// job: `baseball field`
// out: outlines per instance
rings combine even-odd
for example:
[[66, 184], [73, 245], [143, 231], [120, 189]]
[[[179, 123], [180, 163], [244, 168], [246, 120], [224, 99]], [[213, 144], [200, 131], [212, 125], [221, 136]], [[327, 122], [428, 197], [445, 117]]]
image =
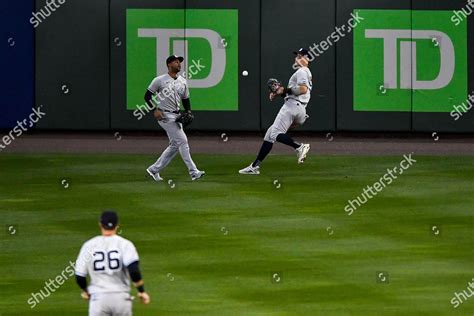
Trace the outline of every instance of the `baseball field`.
[[372, 185], [404, 159], [401, 155], [380, 156], [312, 155], [304, 165], [297, 165], [294, 155], [273, 155], [265, 162], [260, 176], [237, 175], [237, 171], [253, 159], [254, 155], [194, 155], [195, 161], [208, 174], [201, 181], [191, 182], [180, 159], [175, 159], [162, 175], [166, 181], [157, 184], [145, 176], [145, 169], [157, 156], [148, 154], [1, 154], [0, 205], [3, 228], [0, 259], [2, 269], [0, 304], [0, 315], [85, 315], [87, 307], [73, 278], [69, 277], [46, 297], [36, 298], [34, 309], [28, 301], [34, 293], [45, 292], [45, 282], [55, 279], [75, 259], [83, 242], [99, 233], [97, 221], [102, 209], [115, 209], [121, 218], [120, 235], [134, 242], [140, 255], [142, 274], [153, 303], [146, 306], [134, 302], [134, 315], [473, 315], [474, 298], [468, 298], [455, 308], [451, 302], [455, 292], [465, 291], [472, 278], [473, 253], [474, 158], [464, 156], [412, 156], [417, 162], [350, 215], [344, 210], [349, 200], [355, 200], [368, 185]]

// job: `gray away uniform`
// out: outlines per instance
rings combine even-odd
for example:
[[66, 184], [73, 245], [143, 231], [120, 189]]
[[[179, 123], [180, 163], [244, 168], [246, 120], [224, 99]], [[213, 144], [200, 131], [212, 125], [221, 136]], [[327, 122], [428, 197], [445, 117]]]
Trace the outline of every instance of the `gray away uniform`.
[[179, 152], [188, 169], [190, 175], [195, 174], [198, 170], [190, 155], [190, 150], [187, 137], [183, 129], [182, 123], [174, 122], [179, 114], [179, 107], [182, 99], [189, 99], [189, 90], [186, 79], [180, 76], [175, 79], [168, 74], [164, 74], [153, 79], [147, 90], [154, 94], [158, 94], [156, 98], [158, 107], [163, 113], [163, 119], [158, 121], [159, 125], [165, 130], [170, 141], [169, 145], [155, 163], [149, 168], [154, 173], [158, 173], [168, 165], [176, 155]]
[[130, 281], [127, 267], [134, 262], [139, 261], [139, 257], [135, 247], [131, 241], [116, 235], [112, 236], [97, 236], [87, 241], [82, 247], [75, 266], [75, 274], [83, 277], [90, 276], [90, 283], [88, 290], [91, 296], [89, 303], [89, 316], [95, 316], [115, 315], [128, 316], [132, 316], [132, 301], [130, 295]]
[[278, 114], [273, 124], [268, 129], [263, 140], [273, 143], [275, 142], [278, 135], [286, 133], [294, 122], [301, 126], [309, 116], [306, 113], [306, 107], [310, 99], [310, 95], [312, 88], [312, 75], [308, 67], [301, 67], [292, 75], [287, 86], [291, 88], [302, 85], [308, 86], [308, 90], [305, 94], [297, 95], [290, 95], [285, 97], [285, 102]]

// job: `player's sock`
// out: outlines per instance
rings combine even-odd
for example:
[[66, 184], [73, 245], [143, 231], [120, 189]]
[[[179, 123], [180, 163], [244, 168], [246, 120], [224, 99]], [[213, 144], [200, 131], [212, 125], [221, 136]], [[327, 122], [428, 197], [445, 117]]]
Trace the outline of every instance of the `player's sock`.
[[273, 144], [273, 143], [266, 141], [264, 141], [261, 147], [257, 157], [255, 161], [252, 163], [252, 167], [256, 167], [260, 165], [261, 163], [270, 152], [272, 148]]
[[277, 136], [276, 140], [279, 142], [292, 147], [295, 149], [296, 149], [302, 145], [298, 143], [293, 140], [289, 135], [285, 134], [282, 133]]

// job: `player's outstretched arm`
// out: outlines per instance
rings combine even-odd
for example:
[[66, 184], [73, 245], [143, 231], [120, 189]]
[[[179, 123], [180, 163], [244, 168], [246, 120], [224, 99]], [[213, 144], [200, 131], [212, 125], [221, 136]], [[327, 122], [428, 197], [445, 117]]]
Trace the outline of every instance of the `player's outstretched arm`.
[[136, 261], [132, 263], [127, 267], [131, 279], [138, 292], [138, 297], [140, 298], [141, 302], [145, 304], [149, 304], [150, 302], [150, 297], [145, 291], [144, 286], [144, 282], [141, 275], [139, 267], [139, 263], [140, 262]]
[[299, 90], [299, 94], [303, 94], [307, 93], [308, 89], [309, 88], [305, 85], [300, 85], [298, 86]]
[[76, 274], [76, 282], [78, 285], [82, 290], [81, 297], [86, 300], [89, 300], [90, 298], [90, 294], [88, 293], [87, 286], [87, 281], [86, 277], [81, 276]]
[[304, 94], [308, 91], [308, 87], [307, 86], [303, 84], [304, 85], [298, 85], [294, 87], [290, 88], [285, 88], [281, 94], [290, 94], [298, 96], [299, 95]]
[[277, 92], [270, 92], [270, 97], [269, 95], [270, 100], [272, 100], [278, 95], [286, 96], [287, 95], [294, 95], [298, 96], [299, 95], [304, 94], [308, 91], [308, 87], [305, 85], [299, 85], [292, 88], [286, 87], [288, 88], [283, 87], [279, 87], [276, 91]]

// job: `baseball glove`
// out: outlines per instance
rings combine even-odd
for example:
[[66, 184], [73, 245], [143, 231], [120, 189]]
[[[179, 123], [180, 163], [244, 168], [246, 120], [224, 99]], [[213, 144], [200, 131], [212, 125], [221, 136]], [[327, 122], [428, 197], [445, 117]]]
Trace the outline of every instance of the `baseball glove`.
[[267, 84], [269, 91], [275, 94], [282, 85], [282, 83], [278, 80], [273, 78], [269, 78], [271, 79], [268, 79]]
[[175, 121], [183, 124], [183, 127], [185, 127], [192, 123], [192, 122], [194, 119], [194, 115], [189, 111], [184, 111], [179, 114]]

